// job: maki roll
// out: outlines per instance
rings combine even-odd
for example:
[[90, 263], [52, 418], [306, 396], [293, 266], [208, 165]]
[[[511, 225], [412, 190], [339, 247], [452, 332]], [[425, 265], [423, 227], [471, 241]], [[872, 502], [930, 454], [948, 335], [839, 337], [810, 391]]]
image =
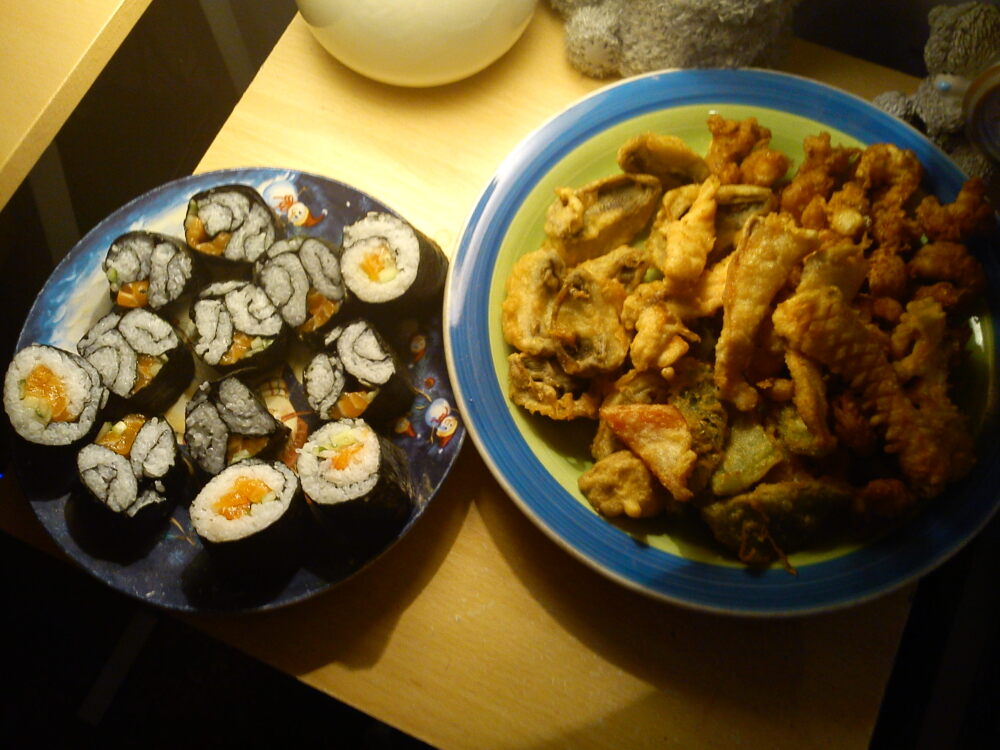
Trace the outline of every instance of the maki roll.
[[257, 191], [245, 185], [223, 185], [196, 194], [189, 200], [184, 221], [184, 231], [187, 244], [209, 261], [229, 265], [256, 262], [278, 237], [278, 227], [274, 214]]
[[312, 434], [299, 453], [297, 470], [303, 489], [314, 510], [321, 518], [334, 523], [351, 520], [400, 520], [408, 517], [412, 506], [409, 473], [405, 455], [401, 449], [376, 432], [362, 419], [345, 419], [325, 424]]
[[288, 325], [305, 341], [314, 340], [322, 336], [322, 332], [328, 330], [334, 317], [346, 301], [346, 290], [340, 270], [339, 250], [317, 237], [297, 236], [273, 244], [256, 266], [255, 278]]
[[17, 351], [6, 372], [4, 384], [4, 406], [11, 424], [19, 435], [29, 441], [43, 445], [60, 446], [72, 444], [86, 437], [94, 426], [99, 412], [106, 404], [108, 393], [97, 370], [85, 359], [77, 354], [46, 345], [34, 344]]
[[194, 370], [192, 355], [170, 322], [143, 308], [137, 308], [124, 313], [113, 311], [97, 321], [77, 344], [78, 351], [99, 373], [102, 381], [115, 397], [116, 402], [113, 406], [117, 411], [123, 408], [148, 413], [162, 413], [170, 407], [191, 382]]
[[214, 383], [203, 383], [186, 406], [184, 440], [194, 461], [207, 474], [215, 475], [231, 464], [247, 458], [272, 458], [281, 451], [291, 430], [270, 413], [259, 396], [238, 378], [233, 376]]
[[142, 231], [131, 231], [120, 236], [112, 243], [103, 263], [103, 269], [109, 281], [112, 302], [120, 307], [130, 308], [147, 307], [153, 310], [159, 310], [175, 302], [188, 293], [197, 285], [199, 273], [191, 251], [181, 240], [158, 233]]
[[80, 479], [91, 495], [116, 518], [131, 526], [164, 519], [172, 508], [174, 499], [182, 490], [187, 471], [177, 447], [175, 434], [167, 421], [159, 417], [148, 418], [141, 414], [127, 414], [117, 422], [104, 424], [93, 441], [82, 448], [77, 457], [77, 466]]
[[442, 288], [446, 277], [448, 261], [438, 245], [401, 219], [391, 214], [370, 211], [364, 218], [344, 228], [341, 267], [345, 282], [352, 295], [362, 302], [374, 304], [419, 302], [436, 295]]
[[307, 400], [322, 418], [356, 417], [364, 413], [369, 420], [381, 420], [397, 416], [409, 408], [415, 394], [408, 372], [395, 352], [369, 321], [358, 319], [332, 330], [325, 341], [327, 351], [316, 355], [305, 368], [304, 377]]
[[275, 365], [284, 357], [286, 338], [282, 318], [262, 288], [245, 281], [217, 282], [203, 289], [193, 307], [192, 314], [195, 329], [194, 348], [199, 357], [207, 364], [223, 372], [248, 369], [259, 371]]
[[298, 479], [290, 469], [280, 462], [269, 463], [251, 459], [229, 467], [207, 482], [192, 503], [189, 513], [195, 531], [202, 540], [208, 553], [230, 574], [256, 576], [269, 573], [282, 573], [297, 564], [296, 551], [301, 548], [302, 536]]

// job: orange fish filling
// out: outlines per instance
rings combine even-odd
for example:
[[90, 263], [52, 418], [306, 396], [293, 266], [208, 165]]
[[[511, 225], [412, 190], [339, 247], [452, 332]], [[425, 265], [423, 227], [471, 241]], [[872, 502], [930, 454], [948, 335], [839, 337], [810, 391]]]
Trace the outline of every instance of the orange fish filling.
[[162, 367], [162, 363], [158, 357], [151, 355], [141, 354], [137, 356], [136, 379], [132, 392], [136, 393], [150, 383]]
[[242, 359], [252, 346], [252, 338], [246, 334], [241, 332], [236, 332], [233, 336], [233, 341], [228, 351], [219, 359], [219, 364], [225, 366], [234, 364]]
[[136, 414], [129, 414], [114, 425], [107, 423], [96, 438], [95, 443], [106, 447], [123, 456], [128, 457], [137, 435], [147, 419], [142, 415]]
[[68, 410], [69, 401], [63, 381], [44, 364], [38, 364], [29, 373], [24, 383], [24, 398], [33, 400], [37, 403], [44, 404], [47, 408], [49, 422], [60, 422], [69, 421], [73, 419]]
[[222, 256], [231, 238], [231, 233], [221, 232], [213, 239], [209, 236], [201, 219], [195, 215], [189, 215], [184, 219], [185, 239], [187, 244], [202, 253], [215, 256]]
[[377, 391], [363, 391], [361, 392], [347, 392], [342, 394], [338, 399], [332, 411], [333, 418], [356, 418], [362, 415], [371, 403], [377, 394]]
[[259, 479], [239, 476], [233, 484], [229, 491], [218, 498], [213, 505], [215, 512], [229, 520], [234, 520], [242, 517], [251, 511], [253, 505], [262, 503], [269, 495], [273, 495], [273, 491], [267, 483]]
[[310, 316], [299, 328], [300, 333], [309, 333], [319, 329], [328, 322], [339, 309], [339, 303], [331, 300], [317, 290], [311, 288], [307, 296], [307, 310]]
[[139, 280], [123, 284], [116, 295], [116, 302], [119, 306], [131, 308], [145, 307], [148, 303], [149, 299], [148, 293], [149, 287], [149, 280]]
[[241, 453], [248, 454], [244, 457], [251, 457], [255, 456], [263, 450], [267, 445], [269, 441], [269, 436], [253, 436], [231, 435], [227, 441], [226, 458], [227, 464], [233, 463], [237, 455]]
[[398, 273], [398, 268], [395, 261], [395, 254], [384, 242], [365, 254], [359, 266], [372, 282], [386, 282], [395, 278]]
[[332, 467], [337, 470], [343, 470], [347, 468], [351, 461], [364, 447], [363, 442], [354, 442], [343, 447], [337, 450], [329, 457], [329, 461]]

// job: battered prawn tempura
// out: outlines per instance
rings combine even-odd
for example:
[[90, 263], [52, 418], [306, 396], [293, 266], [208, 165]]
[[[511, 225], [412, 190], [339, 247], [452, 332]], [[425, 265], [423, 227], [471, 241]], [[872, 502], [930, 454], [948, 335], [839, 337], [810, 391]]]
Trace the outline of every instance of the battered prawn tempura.
[[952, 398], [953, 378], [969, 337], [968, 318], [988, 285], [981, 263], [965, 243], [996, 226], [982, 183], [970, 179], [950, 204], [922, 194], [922, 167], [912, 153], [887, 143], [858, 148], [833, 144], [827, 132], [805, 138], [802, 161], [788, 179], [789, 158], [770, 147], [770, 131], [752, 119], [737, 121], [714, 115], [707, 121], [712, 143], [703, 159], [674, 136], [642, 132], [624, 143], [617, 154], [621, 172], [578, 189], [560, 188], [549, 211], [543, 246], [514, 263], [501, 313], [504, 338], [514, 349], [509, 358], [510, 400], [525, 410], [555, 420], [593, 422], [592, 465], [580, 474], [578, 488], [596, 513], [611, 520], [661, 518], [661, 524], [703, 524], [722, 548], [748, 566], [780, 563], [794, 573], [787, 554], [815, 546], [882, 533], [910, 518], [972, 468], [975, 460], [974, 431]]

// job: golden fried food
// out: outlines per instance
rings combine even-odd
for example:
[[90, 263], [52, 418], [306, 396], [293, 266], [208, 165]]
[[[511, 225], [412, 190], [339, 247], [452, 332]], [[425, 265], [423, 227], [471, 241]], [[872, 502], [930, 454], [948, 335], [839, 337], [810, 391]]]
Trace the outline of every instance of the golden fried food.
[[952, 400], [953, 376], [971, 332], [965, 320], [986, 287], [985, 270], [964, 242], [996, 225], [981, 183], [970, 180], [948, 205], [920, 194], [923, 169], [913, 154], [888, 143], [859, 148], [834, 145], [826, 132], [803, 141], [803, 160], [789, 180], [787, 156], [770, 148], [770, 131], [752, 119], [737, 121], [714, 115], [707, 122], [712, 141], [704, 161], [674, 137], [645, 132], [627, 141], [617, 154], [623, 173], [575, 189], [561, 187], [548, 214], [544, 246], [515, 263], [501, 312], [505, 339], [516, 350], [509, 359], [511, 400], [532, 412], [558, 420], [593, 420], [592, 466], [581, 474], [578, 488], [598, 514], [610, 519], [668, 516], [668, 523], [705, 523], [719, 544], [748, 565], [788, 564], [787, 553], [842, 537], [861, 537], [902, 521], [972, 468], [976, 452], [970, 422]]
[[757, 392], [744, 376], [754, 354], [756, 337], [761, 324], [768, 314], [775, 295], [784, 285], [792, 267], [818, 246], [819, 239], [815, 232], [797, 227], [786, 216], [771, 214], [764, 218], [755, 220], [737, 249], [728, 273], [724, 298], [724, 320], [715, 353], [715, 380], [723, 399], [730, 401], [742, 412], [755, 407], [759, 398]]
[[629, 243], [645, 228], [657, 207], [662, 191], [659, 181], [654, 177], [647, 175], [621, 174], [595, 181], [579, 189], [561, 188], [556, 189], [556, 199], [549, 207], [544, 228], [548, 244], [558, 250], [569, 266], [598, 256], [623, 244]]
[[617, 161], [623, 172], [653, 175], [658, 179], [665, 190], [691, 183], [700, 183], [708, 177], [710, 173], [705, 160], [688, 147], [684, 141], [676, 136], [653, 133], [643, 133], [626, 141], [618, 150]]
[[555, 343], [548, 334], [547, 325], [554, 300], [561, 287], [565, 266], [560, 255], [553, 248], [543, 247], [520, 257], [516, 261], [506, 282], [506, 295], [501, 308], [501, 323], [505, 341], [520, 351], [535, 355], [551, 355], [555, 353]]

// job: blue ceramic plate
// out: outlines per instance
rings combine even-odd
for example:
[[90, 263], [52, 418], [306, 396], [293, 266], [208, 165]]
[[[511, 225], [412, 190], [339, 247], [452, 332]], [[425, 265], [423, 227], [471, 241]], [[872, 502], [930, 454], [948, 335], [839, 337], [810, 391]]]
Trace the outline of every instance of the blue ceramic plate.
[[[915, 152], [926, 169], [926, 188], [950, 202], [965, 179], [952, 162], [915, 130], [850, 94], [798, 77], [763, 71], [703, 70], [650, 74], [607, 87], [581, 100], [531, 133], [506, 159], [475, 205], [453, 261], [445, 301], [445, 344], [450, 374], [470, 433], [496, 478], [525, 513], [558, 543], [596, 569], [627, 586], [665, 600], [705, 610], [750, 615], [794, 614], [821, 611], [859, 603], [896, 588], [939, 565], [978, 532], [996, 510], [1000, 449], [991, 419], [996, 399], [996, 330], [992, 299], [973, 322], [971, 378], [976, 396], [970, 406], [982, 436], [979, 464], [970, 476], [932, 504], [917, 520], [876, 542], [791, 555], [797, 576], [777, 566], [760, 572], [747, 570], [719, 551], [704, 530], [672, 528], [656, 521], [613, 524], [596, 516], [576, 487], [577, 477], [591, 462], [586, 448], [594, 428], [533, 418], [507, 399], [507, 347], [499, 325], [504, 283], [516, 258], [542, 244], [545, 211], [557, 186], [578, 186], [618, 171], [615, 159], [618, 146], [632, 135], [649, 130], [677, 135], [702, 154], [711, 140], [705, 122], [712, 111], [734, 120], [752, 116], [773, 132], [772, 145], [798, 161], [804, 137], [827, 129], [836, 143], [859, 145], [888, 141]], [[1000, 283], [996, 256], [984, 257], [992, 290]]]
[[[15, 470], [21, 487], [43, 525], [67, 554], [92, 574], [123, 594], [166, 608], [185, 611], [243, 611], [274, 608], [309, 598], [360, 570], [410, 530], [444, 480], [463, 442], [464, 429], [454, 404], [444, 358], [440, 309], [429, 308], [380, 328], [406, 360], [419, 391], [409, 413], [396, 422], [391, 439], [407, 453], [416, 495], [416, 509], [405, 523], [339, 549], [304, 539], [303, 564], [289, 577], [259, 585], [238, 584], [216, 573], [191, 526], [184, 503], [180, 503], [160, 535], [136, 547], [109, 538], [96, 525], [75, 479], [75, 456], [68, 450], [48, 449], [18, 441], [15, 446]], [[111, 308], [101, 264], [112, 241], [127, 230], [142, 229], [183, 237], [183, 221], [189, 196], [217, 185], [237, 183], [255, 187], [274, 210], [287, 235], [308, 234], [340, 244], [344, 227], [371, 211], [393, 212], [375, 199], [343, 183], [300, 172], [267, 168], [225, 170], [192, 176], [163, 185], [123, 206], [89, 232], [53, 271], [28, 315], [18, 342], [18, 349], [36, 341], [72, 350], [88, 327]], [[273, 380], [271, 389], [280, 404], [290, 402], [297, 413], [310, 411], [290, 367]], [[167, 416], [179, 433], [183, 427], [183, 396]], [[307, 423], [314, 423], [314, 415], [298, 414]]]

